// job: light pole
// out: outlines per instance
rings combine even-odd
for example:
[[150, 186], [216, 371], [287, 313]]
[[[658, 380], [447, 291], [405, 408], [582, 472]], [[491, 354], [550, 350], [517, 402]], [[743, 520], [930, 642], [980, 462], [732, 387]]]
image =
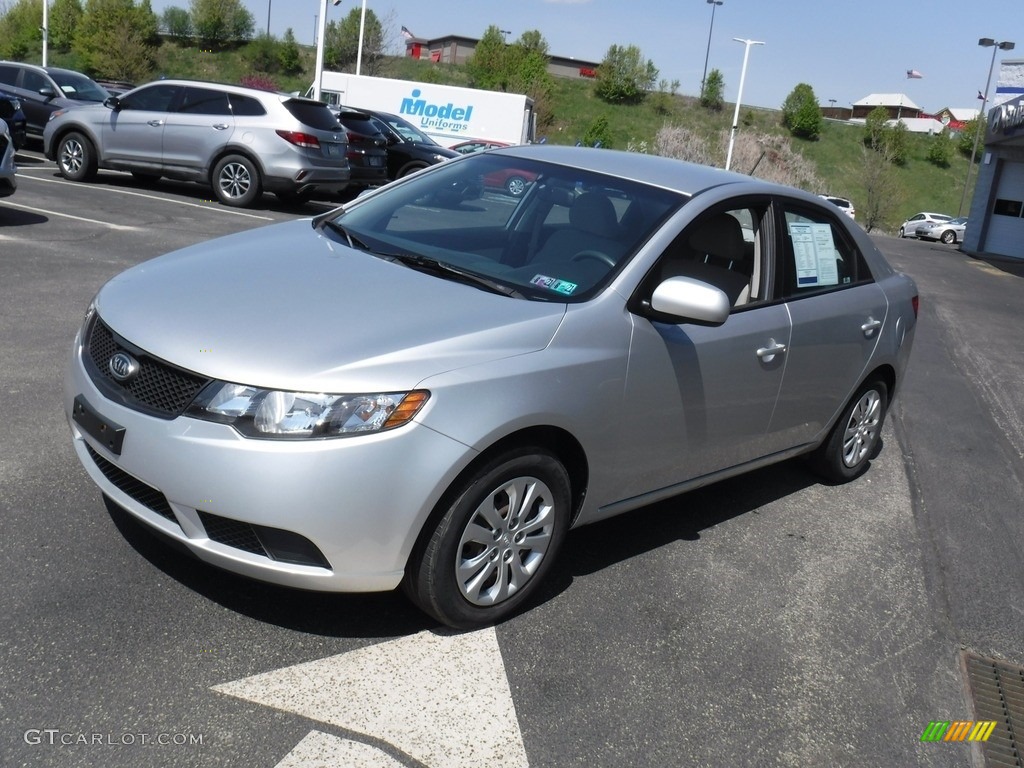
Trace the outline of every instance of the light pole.
[[981, 38], [978, 42], [979, 47], [993, 47], [993, 52], [980, 111], [970, 160], [958, 211], [958, 217], [962, 215], [967, 192], [983, 125], [986, 120], [985, 109], [997, 50], [1011, 50], [1015, 47], [1015, 43], [1011, 41], [1004, 41], [998, 42], [991, 38]]
[[764, 42], [747, 39], [733, 38], [734, 41], [744, 43], [745, 49], [740, 82], [736, 101], [733, 121], [731, 130], [725, 167], [726, 171], [730, 169], [735, 137], [738, 126], [738, 121], [746, 72], [750, 47], [753, 45], [764, 45]]
[[267, 24], [267, 36], [269, 39], [270, 33], [270, 24], [271, 12], [272, 0], [268, 0]]
[[363, 47], [366, 9], [366, 0], [362, 0], [358, 45], [357, 51], [356, 76], [360, 75], [361, 71], [361, 63]]
[[702, 77], [700, 96], [703, 97], [707, 73], [707, 69], [709, 58], [711, 40], [712, 36], [715, 12], [717, 6], [723, 5], [724, 0], [706, 0], [706, 2], [712, 6], [711, 24], [710, 24], [706, 54], [704, 69], [704, 73]]
[[48, 41], [48, 10], [49, 0], [43, 0], [43, 20], [41, 29], [42, 37], [42, 66], [47, 67]]

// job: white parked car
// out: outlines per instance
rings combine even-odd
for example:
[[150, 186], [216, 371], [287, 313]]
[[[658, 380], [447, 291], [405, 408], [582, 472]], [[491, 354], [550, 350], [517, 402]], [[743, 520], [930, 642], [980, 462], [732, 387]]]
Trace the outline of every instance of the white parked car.
[[954, 244], [962, 242], [968, 219], [964, 217], [958, 217], [945, 222], [938, 222], [918, 226], [915, 231], [916, 238], [927, 240], [938, 240], [947, 244]]
[[851, 218], [855, 220], [855, 207], [851, 201], [845, 198], [829, 195], [821, 195], [819, 196], [839, 208]]
[[926, 212], [920, 212], [910, 217], [901, 224], [897, 235], [901, 238], [908, 237], [916, 237], [917, 228], [928, 224], [949, 222], [953, 217], [945, 214]]

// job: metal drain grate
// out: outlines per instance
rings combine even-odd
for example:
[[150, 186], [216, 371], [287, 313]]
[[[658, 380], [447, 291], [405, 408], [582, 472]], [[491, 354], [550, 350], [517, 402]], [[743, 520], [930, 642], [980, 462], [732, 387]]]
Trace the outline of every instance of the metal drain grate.
[[1024, 768], [1024, 668], [1014, 666], [998, 660], [967, 653], [964, 657], [970, 691], [975, 709], [975, 718], [980, 721], [995, 721], [997, 724], [990, 737], [983, 745], [987, 766], [994, 768]]

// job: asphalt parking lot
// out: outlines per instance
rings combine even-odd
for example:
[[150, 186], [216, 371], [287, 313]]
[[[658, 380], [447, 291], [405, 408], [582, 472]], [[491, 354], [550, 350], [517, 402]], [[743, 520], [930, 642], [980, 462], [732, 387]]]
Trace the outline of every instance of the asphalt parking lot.
[[1024, 663], [1024, 522], [1020, 519], [1024, 353], [1019, 332], [1021, 278], [944, 246], [879, 238], [882, 249], [920, 284], [923, 310], [910, 373], [886, 426], [884, 450], [866, 475], [845, 487], [824, 486], [795, 460], [573, 532], [541, 600], [530, 610], [493, 629], [461, 634], [442, 631], [395, 594], [342, 596], [298, 593], [237, 579], [179, 555], [106, 506], [73, 454], [60, 400], [62, 369], [82, 313], [101, 283], [132, 264], [209, 238], [326, 211], [331, 200], [289, 207], [268, 196], [258, 208], [237, 211], [214, 204], [201, 186], [166, 183], [143, 186], [124, 174], [101, 173], [97, 184], [68, 184], [36, 152], [19, 155], [19, 193], [0, 203], [0, 399], [5, 434], [0, 444], [0, 557], [6, 584], [0, 602], [6, 630], [0, 637], [0, 765], [109, 766], [559, 766], [970, 766], [982, 758], [978, 745], [921, 742], [929, 721], [973, 719], [959, 664], [962, 649]]

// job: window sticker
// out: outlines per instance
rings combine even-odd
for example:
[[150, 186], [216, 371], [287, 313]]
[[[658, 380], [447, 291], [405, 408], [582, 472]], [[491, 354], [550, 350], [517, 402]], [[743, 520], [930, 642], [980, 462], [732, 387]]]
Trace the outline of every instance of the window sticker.
[[572, 295], [579, 285], [566, 281], [560, 279], [537, 274], [529, 281], [534, 285], [546, 288], [553, 291], [566, 295]]
[[789, 228], [793, 246], [796, 274], [796, 283], [799, 288], [838, 285], [837, 252], [830, 223], [790, 223]]

